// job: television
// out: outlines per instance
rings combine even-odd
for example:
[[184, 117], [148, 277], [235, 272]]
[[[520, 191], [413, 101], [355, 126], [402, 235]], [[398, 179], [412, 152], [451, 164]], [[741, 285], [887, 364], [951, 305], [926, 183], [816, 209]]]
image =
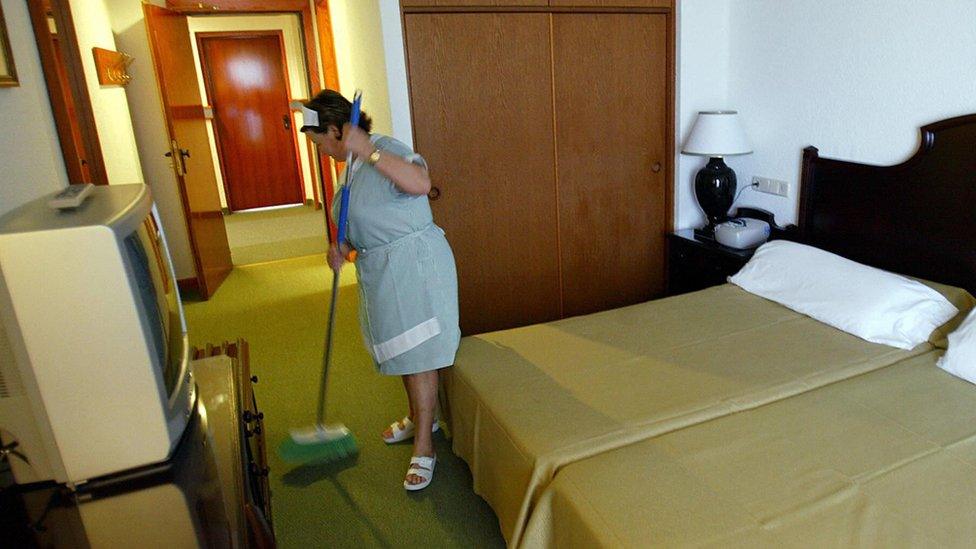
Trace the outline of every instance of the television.
[[46, 204], [53, 194], [23, 205], [0, 218], [0, 315], [9, 349], [0, 340], [0, 434], [16, 483], [25, 483], [51, 480], [73, 486], [100, 477], [168, 460], [182, 436], [194, 405], [195, 389], [189, 369], [189, 347], [183, 309], [164, 233], [146, 184], [99, 186], [74, 210], [54, 210]]

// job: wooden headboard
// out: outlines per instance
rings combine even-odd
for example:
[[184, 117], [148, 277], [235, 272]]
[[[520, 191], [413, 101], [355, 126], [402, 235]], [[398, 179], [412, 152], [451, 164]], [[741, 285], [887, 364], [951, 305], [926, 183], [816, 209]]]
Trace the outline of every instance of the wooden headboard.
[[799, 240], [856, 261], [899, 273], [962, 287], [976, 294], [976, 118], [975, 114], [940, 121], [921, 128], [921, 146], [914, 156], [901, 164], [890, 166], [874, 166], [819, 157], [816, 147], [804, 148], [798, 225]]

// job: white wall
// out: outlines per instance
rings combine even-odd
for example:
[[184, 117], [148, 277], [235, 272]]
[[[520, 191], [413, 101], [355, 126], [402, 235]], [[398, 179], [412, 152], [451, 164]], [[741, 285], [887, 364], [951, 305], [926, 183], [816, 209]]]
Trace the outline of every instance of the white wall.
[[[381, 19], [381, 8], [379, 0], [328, 0], [335, 46], [336, 61], [341, 93], [350, 99], [356, 89], [364, 90], [363, 109], [373, 118], [373, 131], [393, 136], [393, 125], [385, 51], [386, 45]], [[405, 76], [395, 78], [397, 85], [402, 87], [397, 99], [405, 98], [406, 80]], [[382, 12], [388, 21], [392, 12], [389, 0], [384, 0]], [[403, 133], [402, 119], [398, 114], [398, 130]], [[399, 20], [399, 9], [397, 5], [397, 16]]]
[[413, 146], [408, 86], [401, 14], [399, 0], [380, 0], [379, 7], [386, 71], [389, 107], [391, 118], [391, 131], [390, 135], [411, 147]]
[[98, 82], [92, 47], [98, 47], [110, 50], [117, 50], [107, 8], [104, 0], [69, 0], [83, 66], [108, 179], [110, 184], [142, 183], [144, 180], [128, 105], [125, 88], [120, 86], [101, 86]]
[[[296, 100], [309, 98], [309, 94], [303, 37], [303, 30], [298, 16], [294, 14], [274, 15], [197, 16], [188, 18], [195, 64], [200, 85], [200, 94], [205, 102], [207, 97], [195, 34], [202, 32], [253, 31], [274, 30], [282, 30], [285, 47], [290, 98]], [[314, 196], [312, 174], [308, 154], [308, 141], [298, 130], [302, 124], [300, 113], [293, 113], [293, 127], [296, 133], [301, 161], [301, 168], [306, 198], [310, 199]], [[211, 120], [207, 123], [218, 182], [223, 180]], [[223, 185], [219, 185], [218, 189], [223, 207], [228, 207]]]
[[[0, 87], [0, 152], [0, 164], [3, 168], [3, 175], [0, 179], [0, 216], [31, 200], [60, 189], [69, 184], [57, 137], [56, 129], [26, 3], [20, 0], [0, 0], [20, 85], [16, 87]], [[8, 363], [14, 360], [5, 331], [0, 327], [0, 362]]]
[[[677, 227], [682, 228], [703, 225], [705, 219], [693, 194], [693, 181], [698, 170], [708, 161], [704, 158], [680, 155], [679, 151], [688, 135], [699, 111], [726, 108], [729, 86], [730, 57], [728, 48], [730, 0], [684, 0], [678, 3], [677, 50], [676, 56], [677, 76], [676, 134], [674, 219]], [[737, 158], [728, 158], [727, 163], [737, 172], [739, 167]]]
[[[792, 195], [787, 199], [746, 190], [738, 204], [758, 205], [774, 212], [779, 223], [795, 222], [802, 147], [816, 145], [824, 156], [881, 164], [894, 164], [909, 158], [918, 147], [918, 127], [948, 117], [976, 112], [976, 0], [820, 0], [816, 2], [784, 2], [780, 0], [730, 0], [727, 43], [716, 40], [710, 47], [715, 55], [727, 49], [729, 58], [727, 99], [711, 106], [738, 109], [755, 152], [728, 162], [736, 171], [741, 187], [755, 174], [789, 181]], [[682, 33], [692, 32], [710, 21], [712, 15], [691, 11], [713, 5], [713, 0], [684, 0]], [[697, 203], [684, 197], [677, 225], [684, 227], [698, 225]], [[686, 165], [702, 161], [683, 156], [678, 182], [679, 199], [692, 184], [694, 170], [687, 172]], [[682, 102], [692, 92], [682, 85]], [[681, 67], [685, 69], [692, 60], [681, 58]]]
[[[179, 188], [170, 159], [163, 155], [169, 151], [169, 139], [153, 65], [141, 3], [130, 0], [104, 0], [109, 12], [116, 43], [119, 49], [133, 56], [135, 60], [129, 67], [128, 71], [132, 78], [126, 89], [136, 140], [138, 154], [146, 182], [151, 188], [166, 234], [177, 278], [182, 279], [195, 277], [195, 270]], [[165, 0], [151, 0], [152, 5], [165, 6]]]
[[28, 201], [66, 186], [68, 181], [38, 52], [25, 1], [17, 0], [2, 0], [2, 7], [11, 44], [12, 54], [20, 83], [19, 87], [0, 87], [0, 151], [0, 164], [3, 168], [3, 176], [0, 185], [0, 216]]

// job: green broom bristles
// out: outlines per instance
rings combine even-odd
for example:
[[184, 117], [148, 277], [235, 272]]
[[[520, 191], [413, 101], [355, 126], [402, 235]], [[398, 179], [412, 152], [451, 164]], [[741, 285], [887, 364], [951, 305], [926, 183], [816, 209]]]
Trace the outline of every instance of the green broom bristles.
[[290, 463], [320, 464], [338, 461], [358, 452], [357, 444], [353, 435], [349, 434], [338, 439], [310, 444], [298, 444], [290, 437], [286, 438], [278, 447], [278, 452], [283, 461]]

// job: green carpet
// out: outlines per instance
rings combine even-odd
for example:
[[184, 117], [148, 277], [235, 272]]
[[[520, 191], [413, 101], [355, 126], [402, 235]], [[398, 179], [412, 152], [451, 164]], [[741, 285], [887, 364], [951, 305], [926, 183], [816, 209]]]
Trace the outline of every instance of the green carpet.
[[280, 547], [374, 547], [397, 546], [456, 547], [504, 547], [495, 515], [484, 501], [473, 492], [471, 476], [466, 464], [454, 455], [442, 432], [434, 435], [438, 461], [433, 484], [419, 493], [406, 493], [401, 484], [412, 452], [410, 443], [388, 446], [378, 436], [387, 424], [406, 413], [406, 398], [400, 379], [377, 374], [363, 346], [357, 319], [358, 295], [351, 266], [343, 270], [327, 417], [344, 423], [354, 432], [360, 447], [359, 455], [333, 465], [291, 468], [272, 453], [279, 442], [288, 436], [288, 429], [313, 424], [332, 276], [322, 256], [312, 256], [236, 268], [209, 302], [185, 300], [191, 344], [199, 346], [243, 337], [250, 343], [252, 372], [260, 378], [255, 388], [258, 405], [265, 412], [270, 462], [274, 527]]
[[242, 211], [223, 216], [234, 265], [244, 265], [304, 256], [325, 252], [327, 248], [325, 233], [324, 210], [314, 210], [310, 205], [262, 210]]

